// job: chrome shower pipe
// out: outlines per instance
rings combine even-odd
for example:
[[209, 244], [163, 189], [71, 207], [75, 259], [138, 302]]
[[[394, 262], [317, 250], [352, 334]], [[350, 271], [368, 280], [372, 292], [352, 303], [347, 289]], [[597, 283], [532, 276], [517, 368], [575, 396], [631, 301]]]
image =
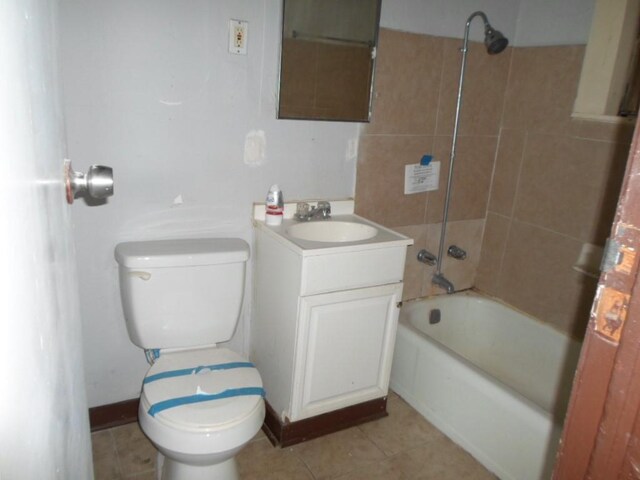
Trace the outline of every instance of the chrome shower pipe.
[[471, 23], [475, 17], [480, 16], [484, 22], [485, 32], [485, 37], [488, 29], [492, 30], [485, 13], [481, 11], [476, 11], [469, 16], [465, 27], [463, 45], [461, 50], [462, 54], [462, 59], [459, 82], [455, 115], [453, 135], [448, 173], [448, 177], [445, 198], [440, 239], [439, 249], [437, 257], [436, 275], [441, 274], [448, 214], [452, 184], [458, 131], [463, 92], [463, 88], [466, 66], [466, 61], [468, 49], [469, 32]]

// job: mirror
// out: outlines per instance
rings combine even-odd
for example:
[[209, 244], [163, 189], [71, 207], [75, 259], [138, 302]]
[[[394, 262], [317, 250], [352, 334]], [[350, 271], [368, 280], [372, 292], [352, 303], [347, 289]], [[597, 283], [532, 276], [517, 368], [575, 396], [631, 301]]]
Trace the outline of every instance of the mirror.
[[381, 0], [284, 0], [278, 119], [306, 119], [369, 122], [370, 109]]

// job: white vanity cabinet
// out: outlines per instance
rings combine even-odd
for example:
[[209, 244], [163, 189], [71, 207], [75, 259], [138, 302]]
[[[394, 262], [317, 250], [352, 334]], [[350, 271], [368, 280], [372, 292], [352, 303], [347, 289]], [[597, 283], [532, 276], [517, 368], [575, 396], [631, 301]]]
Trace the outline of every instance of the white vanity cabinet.
[[251, 331], [251, 357], [263, 379], [268, 407], [283, 425], [307, 419], [387, 396], [399, 309], [402, 293], [402, 280], [407, 246], [413, 240], [354, 215], [334, 216], [335, 221], [359, 222], [374, 225], [380, 231], [377, 236], [366, 241], [340, 243], [300, 241], [287, 235], [288, 228], [296, 223], [286, 218], [282, 226], [271, 227], [255, 219], [254, 278], [254, 296]]
[[289, 418], [293, 421], [309, 417], [387, 395], [389, 379], [398, 314], [398, 304], [401, 300], [402, 283], [300, 297], [290, 413]]

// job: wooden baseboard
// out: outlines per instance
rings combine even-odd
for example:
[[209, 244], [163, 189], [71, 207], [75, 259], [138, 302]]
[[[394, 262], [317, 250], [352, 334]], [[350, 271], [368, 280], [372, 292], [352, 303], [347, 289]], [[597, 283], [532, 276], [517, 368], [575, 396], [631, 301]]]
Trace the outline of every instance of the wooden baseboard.
[[[266, 415], [262, 429], [273, 444], [286, 447], [360, 424], [388, 416], [386, 408], [387, 396], [377, 399], [351, 406], [338, 410], [295, 422], [281, 422], [279, 417], [267, 401], [266, 403]], [[89, 409], [90, 426], [92, 432], [136, 422], [138, 416], [139, 398], [136, 398], [116, 403], [95, 407]]]
[[130, 423], [137, 421], [139, 402], [139, 398], [136, 398], [120, 402], [91, 408], [89, 410], [90, 427], [92, 432], [114, 427]]
[[380, 398], [316, 416], [294, 422], [287, 421], [283, 422], [270, 405], [266, 401], [266, 414], [264, 424], [262, 429], [273, 444], [286, 447], [344, 429], [370, 421], [388, 416], [386, 409], [387, 397]]

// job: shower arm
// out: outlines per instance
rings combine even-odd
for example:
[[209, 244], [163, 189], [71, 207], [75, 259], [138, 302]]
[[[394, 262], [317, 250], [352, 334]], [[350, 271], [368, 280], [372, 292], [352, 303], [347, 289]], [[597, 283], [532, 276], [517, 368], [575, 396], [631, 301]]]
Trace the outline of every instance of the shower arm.
[[463, 90], [463, 86], [466, 67], [466, 62], [468, 47], [469, 31], [472, 20], [479, 15], [484, 23], [485, 29], [490, 28], [487, 16], [482, 11], [476, 11], [470, 15], [466, 23], [464, 34], [463, 45], [461, 49], [462, 54], [462, 58], [459, 82], [456, 107], [453, 133], [446, 191], [445, 198], [439, 247], [437, 258], [436, 275], [441, 274], [448, 214], [452, 184], [458, 132]]

